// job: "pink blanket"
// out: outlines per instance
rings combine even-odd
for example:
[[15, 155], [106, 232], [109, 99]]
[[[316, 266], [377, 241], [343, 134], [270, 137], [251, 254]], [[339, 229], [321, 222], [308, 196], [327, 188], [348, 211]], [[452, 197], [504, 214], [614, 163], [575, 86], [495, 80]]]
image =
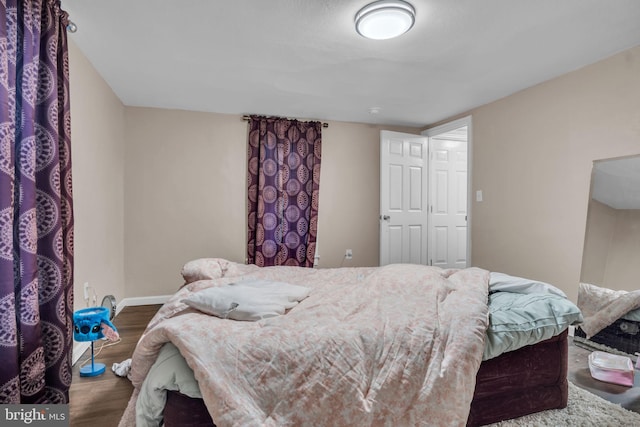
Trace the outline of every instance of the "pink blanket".
[[[176, 345], [194, 372], [209, 412], [217, 426], [274, 426], [297, 425], [364, 426], [465, 425], [475, 386], [476, 373], [481, 363], [488, 317], [487, 298], [489, 272], [479, 269], [449, 270], [417, 265], [392, 265], [375, 268], [309, 269], [290, 267], [259, 268], [211, 258], [219, 271], [217, 279], [196, 281], [185, 286], [160, 309], [141, 338], [133, 355], [131, 376], [135, 389], [120, 426], [135, 426], [135, 403], [140, 386], [163, 344], [169, 340]], [[185, 306], [180, 300], [196, 291], [237, 281], [241, 276], [281, 281], [311, 288], [310, 296], [284, 315], [253, 322], [237, 321], [206, 315]]]
[[590, 284], [580, 282], [578, 295], [577, 304], [583, 314], [584, 320], [580, 326], [587, 336], [587, 338], [590, 338], [631, 311], [640, 308], [640, 291], [632, 291], [630, 292], [622, 290], [618, 291], [600, 287]]

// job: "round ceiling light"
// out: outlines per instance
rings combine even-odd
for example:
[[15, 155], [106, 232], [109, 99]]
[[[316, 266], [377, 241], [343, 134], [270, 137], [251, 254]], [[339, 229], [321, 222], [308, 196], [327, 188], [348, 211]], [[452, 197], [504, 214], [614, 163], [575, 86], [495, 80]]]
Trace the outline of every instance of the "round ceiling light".
[[369, 4], [361, 9], [355, 16], [356, 31], [361, 35], [369, 39], [382, 40], [397, 37], [407, 32], [414, 25], [415, 19], [415, 10], [411, 4], [401, 0], [381, 0]]

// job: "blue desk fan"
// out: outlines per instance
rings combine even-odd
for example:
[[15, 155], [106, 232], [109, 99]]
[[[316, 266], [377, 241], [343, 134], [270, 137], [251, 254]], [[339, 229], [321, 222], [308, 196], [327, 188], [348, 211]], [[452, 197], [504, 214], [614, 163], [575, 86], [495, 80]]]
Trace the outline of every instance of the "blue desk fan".
[[74, 330], [74, 339], [79, 342], [91, 342], [91, 364], [80, 367], [80, 376], [85, 377], [91, 377], [100, 375], [105, 372], [105, 364], [94, 362], [94, 341], [105, 337], [102, 330], [103, 324], [118, 332], [110, 320], [110, 311], [105, 307], [90, 307], [75, 311], [73, 316]]

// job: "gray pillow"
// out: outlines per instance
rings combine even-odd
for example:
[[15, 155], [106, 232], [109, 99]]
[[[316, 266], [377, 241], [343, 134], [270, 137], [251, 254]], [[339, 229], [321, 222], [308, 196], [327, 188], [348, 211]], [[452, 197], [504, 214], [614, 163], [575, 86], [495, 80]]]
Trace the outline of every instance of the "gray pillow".
[[571, 325], [581, 323], [583, 319], [580, 309], [568, 299], [552, 293], [544, 293], [524, 294], [508, 292], [497, 292], [489, 295], [489, 311], [490, 321], [486, 336], [483, 360], [487, 360], [507, 352], [548, 339], [561, 333]]
[[566, 294], [561, 290], [551, 284], [526, 278], [519, 277], [497, 272], [491, 272], [489, 282], [489, 292], [498, 292], [531, 293], [551, 293], [562, 297], [567, 298]]

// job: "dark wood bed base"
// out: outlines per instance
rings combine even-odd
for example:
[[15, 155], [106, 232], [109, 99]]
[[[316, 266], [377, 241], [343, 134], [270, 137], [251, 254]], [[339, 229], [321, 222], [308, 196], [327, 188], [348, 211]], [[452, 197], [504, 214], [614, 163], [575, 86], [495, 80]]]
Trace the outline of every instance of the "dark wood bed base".
[[566, 330], [557, 336], [533, 345], [527, 346], [482, 363], [477, 375], [476, 387], [467, 426], [479, 426], [519, 417], [544, 410], [567, 407], [568, 391], [567, 371], [568, 367], [568, 331]]
[[[479, 426], [514, 418], [549, 409], [566, 408], [568, 393], [567, 367], [568, 361], [568, 332], [566, 330], [560, 335], [500, 356], [482, 363], [477, 375], [477, 381], [467, 426]], [[164, 414], [164, 426], [169, 427], [194, 427], [215, 426], [211, 419], [202, 399], [191, 398], [174, 391], [168, 391]]]

